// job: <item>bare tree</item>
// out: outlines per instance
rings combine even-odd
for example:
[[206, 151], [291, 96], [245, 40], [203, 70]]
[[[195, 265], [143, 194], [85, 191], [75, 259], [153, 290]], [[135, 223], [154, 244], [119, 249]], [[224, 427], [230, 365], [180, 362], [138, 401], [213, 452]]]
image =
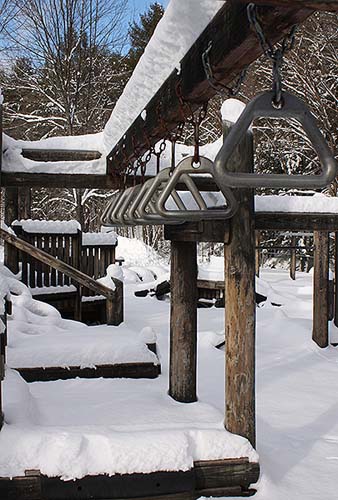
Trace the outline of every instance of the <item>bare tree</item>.
[[26, 124], [26, 137], [31, 124], [34, 136], [37, 123], [44, 136], [57, 135], [71, 135], [96, 131], [102, 127], [121, 89], [123, 81], [129, 75], [121, 54], [121, 48], [123, 44], [123, 20], [127, 0], [13, 0], [19, 12], [6, 28], [6, 35], [12, 46], [17, 58], [13, 74], [14, 78], [8, 79], [6, 87], [8, 92], [17, 93], [29, 93], [35, 102], [34, 109], [19, 109], [15, 102], [8, 106], [6, 117]]

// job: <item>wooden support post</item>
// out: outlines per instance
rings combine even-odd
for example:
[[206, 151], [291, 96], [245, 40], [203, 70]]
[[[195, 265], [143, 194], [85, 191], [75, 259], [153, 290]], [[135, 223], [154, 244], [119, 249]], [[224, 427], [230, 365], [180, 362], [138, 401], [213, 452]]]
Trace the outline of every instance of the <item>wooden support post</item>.
[[335, 232], [335, 273], [334, 282], [335, 290], [334, 319], [334, 323], [338, 328], [338, 232]]
[[[5, 211], [4, 215], [5, 223], [8, 227], [13, 221], [18, 219], [18, 188], [13, 187], [5, 189]], [[5, 242], [4, 247], [4, 263], [12, 272], [16, 274], [19, 270], [18, 259], [18, 253], [17, 249]]]
[[197, 246], [196, 242], [171, 241], [171, 308], [170, 331], [170, 368], [169, 395], [177, 401], [188, 403], [197, 401], [196, 386], [197, 338]]
[[256, 245], [255, 260], [255, 269], [256, 275], [258, 278], [260, 274], [261, 258], [261, 250], [259, 247], [261, 239], [261, 235], [260, 231], [256, 231], [255, 234], [256, 239], [255, 241]]
[[313, 296], [313, 327], [312, 338], [318, 345], [318, 346], [323, 348], [328, 346], [328, 315], [329, 311], [328, 298], [328, 286], [329, 264], [329, 233], [326, 231], [314, 231], [314, 257]]
[[115, 286], [114, 297], [106, 299], [106, 320], [108, 325], [119, 326], [124, 320], [124, 299], [123, 282], [117, 279], [114, 279]]
[[18, 218], [19, 220], [24, 219], [30, 219], [31, 217], [31, 188], [29, 187], [19, 187], [18, 190]]
[[292, 236], [291, 241], [291, 247], [293, 247], [290, 251], [290, 278], [293, 280], [297, 279], [296, 278], [296, 251], [295, 247], [296, 247], [297, 240], [296, 236]]
[[[231, 221], [231, 232], [230, 243], [224, 248], [225, 260], [225, 357], [225, 385], [226, 389], [225, 402], [225, 427], [231, 432], [246, 437], [255, 447], [255, 315], [256, 311], [255, 298], [255, 236], [253, 212], [254, 208], [253, 189], [237, 189], [235, 193], [239, 202], [239, 209]], [[253, 137], [249, 131], [234, 153], [228, 167], [237, 172], [250, 172], [253, 168]], [[232, 124], [226, 122], [224, 128], [225, 135]]]

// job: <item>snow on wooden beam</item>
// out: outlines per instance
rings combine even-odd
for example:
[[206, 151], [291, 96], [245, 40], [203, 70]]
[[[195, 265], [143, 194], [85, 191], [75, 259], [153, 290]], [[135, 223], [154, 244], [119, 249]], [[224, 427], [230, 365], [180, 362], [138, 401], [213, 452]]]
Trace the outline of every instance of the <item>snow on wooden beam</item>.
[[[129, 161], [135, 159], [135, 149], [140, 156], [149, 149], [149, 144], [153, 145], [167, 135], [168, 131], [174, 130], [178, 123], [182, 121], [182, 112], [177, 90], [179, 85], [181, 89], [181, 94], [185, 100], [190, 102], [192, 109], [198, 108], [201, 103], [205, 102], [215, 95], [215, 91], [210, 85], [206, 77], [202, 62], [202, 56], [211, 40], [214, 45], [209, 55], [215, 78], [223, 84], [230, 84], [241, 72], [245, 68], [262, 54], [262, 49], [255, 33], [249, 25], [245, 4], [240, 2], [228, 1], [219, 11], [188, 52], [181, 62], [181, 70], [178, 75], [175, 69], [151, 100], [146, 107], [146, 113], [139, 116], [131, 125], [127, 132], [110, 153], [107, 158], [108, 173], [116, 173], [126, 167]], [[276, 43], [287, 33], [293, 25], [303, 22], [313, 11], [289, 4], [289, 6], [267, 7], [259, 7], [259, 16], [267, 37], [272, 43]], [[162, 120], [158, 114], [162, 111]]]
[[102, 154], [98, 151], [90, 150], [72, 150], [50, 149], [22, 149], [22, 157], [35, 161], [46, 162], [77, 161], [90, 161], [95, 160], [101, 158]]
[[[256, 0], [253, 2], [257, 5], [272, 6], [281, 6], [305, 8], [321, 11], [334, 12], [338, 12], [338, 0]], [[240, 0], [241, 2], [246, 4], [251, 3], [248, 1]]]

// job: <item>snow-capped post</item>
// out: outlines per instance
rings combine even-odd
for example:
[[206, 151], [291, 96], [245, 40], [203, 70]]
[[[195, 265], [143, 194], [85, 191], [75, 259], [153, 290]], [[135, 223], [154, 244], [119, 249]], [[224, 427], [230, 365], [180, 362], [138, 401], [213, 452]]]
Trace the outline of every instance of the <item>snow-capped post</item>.
[[108, 325], [119, 326], [124, 320], [124, 310], [123, 303], [124, 305], [123, 283], [120, 279], [112, 278], [115, 285], [115, 289], [113, 293], [114, 297], [109, 299], [107, 296], [106, 303], [106, 320]]
[[[224, 246], [225, 264], [224, 268], [225, 290], [225, 354], [226, 358], [225, 379], [226, 392], [225, 397], [225, 428], [231, 432], [246, 437], [255, 447], [255, 316], [256, 312], [255, 295], [255, 237], [254, 214], [254, 194], [252, 189], [235, 189], [234, 193], [239, 203], [239, 209], [231, 220], [229, 244]], [[234, 152], [227, 166], [228, 170], [239, 172], [253, 172], [253, 139], [251, 129], [246, 134]], [[232, 125], [245, 105], [239, 103], [243, 108], [236, 111], [232, 108], [226, 109], [222, 108], [224, 137], [228, 133]]]
[[177, 401], [188, 403], [197, 401], [196, 386], [197, 335], [197, 246], [196, 242], [177, 241], [171, 240], [171, 309], [170, 332], [170, 370], [169, 395]]
[[314, 265], [313, 288], [313, 326], [312, 339], [317, 343], [319, 347], [323, 348], [328, 346], [328, 316], [329, 312], [328, 295], [329, 261], [329, 233], [326, 231], [314, 231]]
[[290, 278], [293, 280], [297, 279], [296, 278], [296, 248], [297, 240], [296, 236], [292, 236], [291, 241], [290, 260]]

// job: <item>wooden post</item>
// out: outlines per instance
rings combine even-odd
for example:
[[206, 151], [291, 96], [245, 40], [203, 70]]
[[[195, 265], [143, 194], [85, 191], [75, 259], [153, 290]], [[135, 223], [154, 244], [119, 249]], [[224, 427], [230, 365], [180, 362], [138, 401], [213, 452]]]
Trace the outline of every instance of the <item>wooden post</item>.
[[333, 233], [335, 234], [334, 259], [334, 309], [334, 322], [335, 326], [338, 326], [338, 232]]
[[197, 401], [196, 385], [197, 341], [197, 246], [197, 242], [171, 241], [171, 307], [170, 330], [170, 361], [169, 394], [176, 401], [188, 403]]
[[255, 231], [255, 241], [256, 245], [255, 258], [255, 269], [256, 275], [258, 278], [260, 274], [261, 258], [261, 250], [259, 247], [261, 239], [261, 232], [259, 231]]
[[313, 327], [312, 338], [318, 345], [318, 346], [323, 348], [328, 346], [328, 316], [329, 312], [328, 295], [329, 256], [329, 233], [326, 231], [314, 231], [314, 262], [313, 291]]
[[19, 220], [26, 219], [30, 219], [31, 217], [31, 191], [30, 187], [19, 187], [18, 190], [18, 218]]
[[[255, 296], [255, 237], [253, 212], [254, 208], [253, 189], [238, 189], [234, 191], [239, 203], [239, 209], [231, 221], [231, 232], [230, 243], [224, 248], [225, 260], [225, 364], [225, 385], [226, 389], [225, 402], [225, 427], [231, 432], [246, 437], [255, 447], [255, 315], [256, 311]], [[251, 132], [248, 132], [232, 156], [227, 167], [237, 172], [250, 172], [253, 168], [253, 140]], [[226, 134], [231, 126], [230, 122], [224, 122], [224, 133]]]
[[[18, 219], [18, 189], [14, 187], [5, 189], [5, 210], [4, 217], [5, 223], [8, 227], [13, 221]], [[19, 270], [18, 259], [18, 251], [12, 246], [5, 242], [4, 247], [4, 263], [12, 272], [16, 274]]]
[[290, 278], [293, 280], [297, 279], [296, 278], [296, 249], [295, 249], [297, 241], [296, 236], [292, 236], [291, 241], [291, 247], [293, 247], [290, 251]]
[[108, 325], [112, 325], [117, 326], [121, 324], [124, 320], [124, 299], [123, 282], [117, 279], [114, 279], [115, 289], [113, 298], [106, 298], [106, 320]]

